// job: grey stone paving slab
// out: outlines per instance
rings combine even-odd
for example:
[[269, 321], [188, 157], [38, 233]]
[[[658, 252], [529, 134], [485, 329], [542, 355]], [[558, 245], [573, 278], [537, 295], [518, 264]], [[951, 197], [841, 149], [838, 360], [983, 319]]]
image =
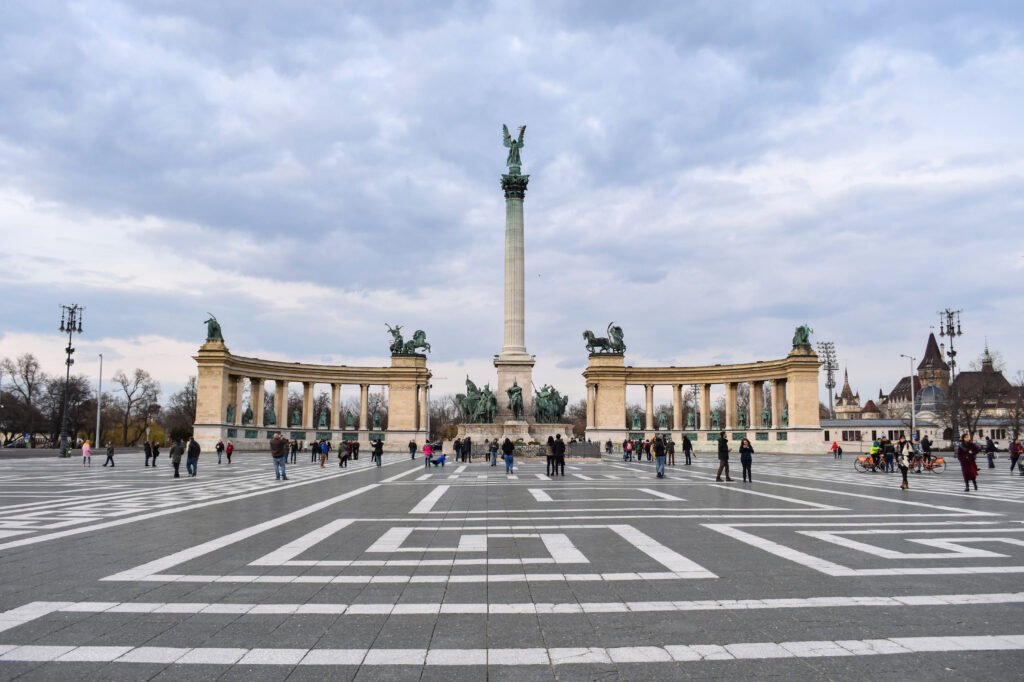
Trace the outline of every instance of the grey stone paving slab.
[[[0, 661], [0, 679], [466, 679], [733, 679], [746, 676], [771, 679], [922, 679], [971, 673], [1009, 680], [1024, 664], [1021, 651], [937, 653], [775, 659], [785, 642], [821, 641], [807, 650], [836, 651], [833, 640], [970, 635], [1024, 634], [1019, 603], [1006, 601], [983, 605], [837, 606], [699, 610], [654, 610], [657, 603], [824, 597], [1020, 593], [1024, 548], [981, 540], [980, 527], [1019, 539], [1024, 481], [982, 474], [986, 496], [963, 496], [953, 475], [913, 479], [911, 495], [896, 489], [894, 477], [857, 475], [849, 464], [804, 457], [763, 457], [757, 463], [755, 485], [716, 487], [710, 459], [665, 481], [654, 480], [647, 463], [622, 469], [613, 459], [569, 470], [589, 476], [542, 481], [543, 463], [524, 463], [513, 481], [478, 463], [418, 483], [423, 463], [400, 461], [334, 478], [302, 461], [293, 468], [295, 481], [313, 481], [306, 485], [274, 488], [267, 460], [240, 458], [236, 467], [201, 467], [199, 483], [255, 481], [257, 495], [191, 508], [197, 487], [173, 486], [166, 476], [122, 469], [137, 463], [126, 453], [115, 472], [84, 472], [59, 461], [38, 460], [24, 480], [89, 483], [72, 491], [76, 511], [100, 494], [132, 495], [133, 509], [108, 529], [85, 527], [61, 539], [45, 539], [46, 529], [31, 532], [40, 541], [7, 549], [0, 537], [0, 612], [40, 601], [153, 602], [164, 606], [154, 612], [54, 612], [0, 632], [0, 645], [201, 648], [189, 656], [216, 664], [91, 662], [63, 663]], [[551, 555], [536, 533], [563, 533], [589, 564], [468, 565], [260, 566], [252, 562], [339, 518], [355, 522], [297, 553], [296, 560], [413, 561], [543, 558]], [[895, 552], [945, 551], [908, 541], [914, 539], [970, 537], [961, 547], [988, 549], [1006, 556], [927, 559], [890, 559], [800, 533], [806, 529], [850, 531], [880, 528], [914, 530], [910, 533], [846, 536]], [[292, 520], [160, 570], [173, 577], [165, 582], [103, 579], [298, 512]], [[656, 662], [684, 644], [730, 646], [758, 660]], [[505, 664], [465, 665], [495, 648], [532, 648], [571, 658], [582, 652], [596, 663], [532, 664], [529, 654], [503, 653]], [[802, 563], [793, 552], [857, 570], [884, 568], [883, 575], [831, 576]], [[662, 578], [678, 553], [711, 572], [716, 578]], [[403, 546], [414, 551], [367, 551], [394, 527], [416, 527]], [[216, 582], [242, 574], [344, 582]], [[152, 502], [169, 489], [181, 495], [181, 503], [147, 519]], [[615, 524], [635, 529], [656, 544], [645, 549], [606, 528]], [[453, 550], [462, 535], [487, 534], [487, 551]], [[440, 484], [448, 487], [427, 514], [409, 513]], [[753, 545], [712, 529], [706, 524], [733, 525], [755, 537]], [[354, 498], [303, 516], [313, 505], [343, 493], [363, 490]], [[523, 574], [590, 575], [597, 579], [506, 580]], [[213, 604], [227, 613], [167, 613], [192, 603]], [[371, 649], [362, 665], [344, 665], [351, 653], [331, 654], [330, 649]], [[10, 463], [0, 462], [0, 497], [20, 484], [3, 476]], [[296, 650], [307, 650], [324, 665], [295, 665]], [[442, 613], [442, 605], [481, 607], [482, 613]], [[0, 523], [19, 520], [18, 510], [0, 506]], [[641, 487], [683, 498], [676, 502], [642, 492]], [[40, 496], [40, 507], [55, 515], [63, 511]], [[405, 472], [409, 474], [368, 490], [366, 485]], [[588, 612], [549, 613], [555, 604]], [[986, 565], [996, 572], [969, 573], [960, 569]], [[766, 542], [784, 547], [783, 557], [765, 550]], [[303, 613], [301, 605], [316, 605], [329, 613]], [[552, 500], [538, 499], [529, 489], [545, 491]], [[206, 576], [184, 582], [173, 575]], [[638, 570], [652, 575], [623, 577]], [[407, 655], [383, 650], [416, 650]]]

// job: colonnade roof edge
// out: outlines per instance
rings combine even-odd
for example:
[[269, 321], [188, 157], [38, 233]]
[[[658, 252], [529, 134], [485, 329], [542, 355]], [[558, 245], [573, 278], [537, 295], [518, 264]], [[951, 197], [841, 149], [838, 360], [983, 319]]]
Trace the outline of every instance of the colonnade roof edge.
[[324, 383], [385, 383], [389, 380], [406, 379], [423, 381], [431, 378], [432, 374], [426, 366], [426, 357], [422, 355], [393, 356], [391, 366], [384, 365], [375, 367], [315, 364], [270, 360], [231, 354], [225, 346], [205, 344], [193, 358], [199, 366], [221, 366], [227, 373], [265, 380]]
[[[590, 355], [591, 363], [582, 374], [587, 379], [617, 379], [629, 384], [683, 385], [708, 383], [712, 384], [731, 383], [742, 383], [785, 379], [794, 372], [817, 372], [821, 364], [816, 354], [812, 352], [795, 352], [781, 359], [731, 364], [720, 364], [704, 366], [682, 366], [636, 367], [623, 364], [605, 364], [612, 358], [607, 354]], [[602, 364], [594, 365], [595, 358]]]

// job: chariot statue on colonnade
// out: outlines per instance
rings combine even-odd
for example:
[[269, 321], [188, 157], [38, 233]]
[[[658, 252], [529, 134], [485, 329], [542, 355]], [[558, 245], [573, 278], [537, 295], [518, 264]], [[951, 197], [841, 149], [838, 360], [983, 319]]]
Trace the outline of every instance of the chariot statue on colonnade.
[[586, 347], [589, 353], [608, 353], [621, 354], [625, 352], [626, 346], [623, 341], [624, 335], [622, 328], [613, 322], [608, 325], [607, 331], [608, 337], [598, 337], [590, 330], [583, 331], [583, 337], [586, 342]]

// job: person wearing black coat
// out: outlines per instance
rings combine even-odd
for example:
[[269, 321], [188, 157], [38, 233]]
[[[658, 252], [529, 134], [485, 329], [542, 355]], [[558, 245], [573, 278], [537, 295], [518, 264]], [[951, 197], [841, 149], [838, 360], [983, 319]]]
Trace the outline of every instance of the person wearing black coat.
[[554, 463], [552, 467], [552, 475], [555, 475], [560, 472], [560, 475], [564, 477], [565, 473], [565, 463], [566, 443], [562, 439], [560, 434], [556, 434], [555, 440], [553, 445], [554, 459]]
[[720, 463], [716, 477], [716, 481], [721, 482], [722, 480], [721, 476], [724, 469], [726, 477], [725, 481], [732, 481], [729, 475], [729, 462], [728, 464], [729, 450], [728, 441], [725, 436], [725, 431], [721, 431], [718, 441], [718, 457]]
[[685, 465], [691, 465], [691, 455], [693, 448], [692, 443], [689, 439], [688, 436], [684, 435], [683, 440], [682, 447], [684, 452], [685, 460]]
[[665, 474], [666, 458], [666, 446], [661, 436], [657, 436], [654, 441], [653, 448], [655, 456], [656, 468], [656, 474], [657, 478], [664, 478]]
[[186, 452], [187, 456], [186, 463], [186, 469], [191, 477], [197, 477], [197, 472], [198, 460], [201, 450], [200, 445], [195, 441], [194, 437], [190, 437]]
[[[144, 466], [148, 467], [150, 465], [150, 461], [153, 455], [152, 452], [152, 447], [150, 441], [146, 440], [144, 443], [144, 447], [145, 461]], [[155, 461], [154, 464], [155, 467]]]
[[752, 483], [752, 475], [751, 471], [752, 457], [754, 450], [749, 440], [745, 438], [743, 438], [739, 448], [743, 477], [744, 482], [748, 481]]
[[373, 443], [372, 458], [375, 460], [378, 467], [382, 467], [383, 442], [379, 438]]

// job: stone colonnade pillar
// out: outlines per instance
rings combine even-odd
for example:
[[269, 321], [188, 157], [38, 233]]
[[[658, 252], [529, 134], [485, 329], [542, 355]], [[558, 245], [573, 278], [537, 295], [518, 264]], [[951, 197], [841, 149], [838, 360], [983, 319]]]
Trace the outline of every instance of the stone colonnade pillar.
[[311, 429], [314, 427], [313, 420], [313, 398], [314, 382], [303, 382], [302, 424], [303, 429]]
[[701, 384], [700, 413], [700, 428], [703, 430], [710, 430], [711, 426], [711, 401], [711, 384]]
[[417, 426], [417, 430], [426, 430], [427, 428], [429, 413], [428, 387], [426, 383], [419, 386], [419, 416]]
[[750, 413], [748, 417], [749, 426], [756, 429], [761, 429], [761, 414], [763, 410], [764, 402], [764, 381], [755, 381], [750, 383]]
[[653, 397], [653, 390], [654, 386], [651, 384], [645, 384], [645, 430], [654, 430]]
[[786, 383], [784, 379], [777, 379], [772, 381], [772, 403], [771, 407], [772, 423], [772, 428], [778, 429], [782, 428], [782, 420], [781, 416], [786, 399], [785, 388]]
[[343, 428], [340, 415], [340, 394], [341, 384], [335, 383], [331, 383], [331, 399], [328, 420], [328, 427], [335, 430]]
[[360, 384], [360, 402], [358, 428], [360, 430], [367, 430], [368, 397], [369, 389], [369, 384]]
[[288, 422], [287, 407], [287, 391], [288, 381], [278, 379], [275, 383], [275, 399], [274, 406], [277, 426], [284, 431], [289, 426]]
[[264, 427], [264, 412], [263, 408], [264, 398], [264, 379], [260, 378], [250, 378], [250, 406], [253, 412], [253, 422], [256, 427]]
[[726, 403], [725, 428], [730, 429], [736, 428], [738, 422], [737, 418], [738, 406], [738, 383], [734, 382], [726, 382]]
[[244, 398], [244, 377], [235, 374], [234, 379], [234, 393], [235, 417], [234, 424], [241, 425], [243, 420], [244, 410], [243, 402]]
[[596, 398], [597, 390], [596, 385], [588, 384], [587, 389], [587, 428], [596, 428]]
[[673, 421], [672, 428], [675, 430], [683, 430], [684, 427], [682, 419], [682, 384], [673, 384]]

